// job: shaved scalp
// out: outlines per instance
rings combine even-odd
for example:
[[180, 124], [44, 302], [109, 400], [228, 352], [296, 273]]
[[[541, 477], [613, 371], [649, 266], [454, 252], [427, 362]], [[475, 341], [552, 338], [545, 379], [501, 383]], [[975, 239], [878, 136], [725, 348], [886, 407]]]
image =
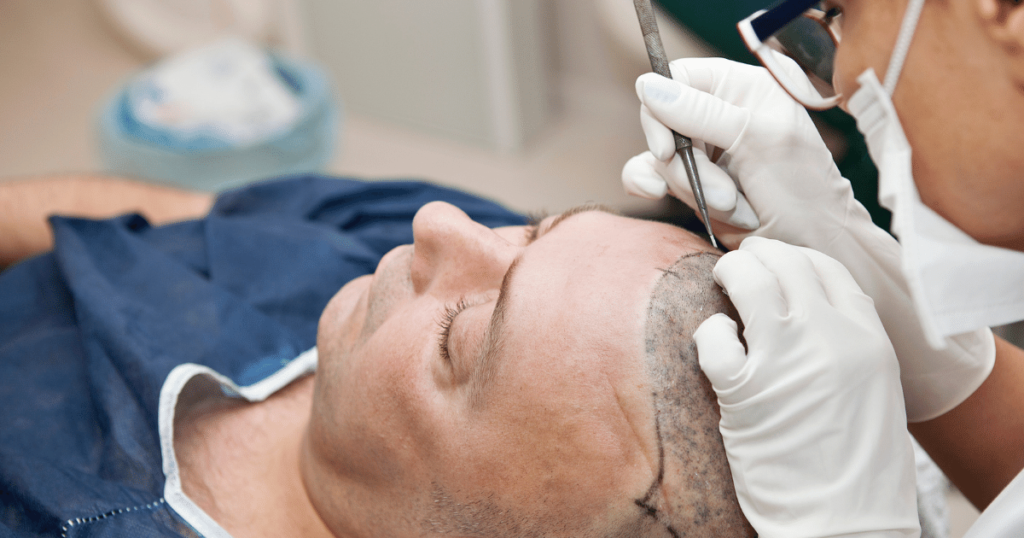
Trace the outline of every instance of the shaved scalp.
[[645, 536], [728, 537], [754, 536], [754, 531], [742, 514], [737, 499], [719, 428], [720, 416], [715, 393], [699, 367], [693, 333], [705, 319], [716, 313], [725, 313], [738, 322], [738, 317], [731, 303], [713, 279], [712, 270], [721, 255], [707, 251], [683, 256], [663, 272], [652, 294], [645, 326], [645, 360], [651, 384], [659, 458], [658, 473], [644, 496], [634, 502], [644, 518], [659, 525]]

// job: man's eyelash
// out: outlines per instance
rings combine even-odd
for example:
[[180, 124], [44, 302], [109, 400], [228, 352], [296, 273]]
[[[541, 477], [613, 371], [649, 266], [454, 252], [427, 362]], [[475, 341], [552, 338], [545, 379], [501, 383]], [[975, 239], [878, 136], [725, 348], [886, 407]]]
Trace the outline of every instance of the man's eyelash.
[[545, 212], [534, 212], [528, 215], [528, 220], [527, 224], [524, 228], [524, 238], [527, 244], [531, 243], [537, 239], [538, 234], [541, 222], [549, 215]]
[[451, 363], [451, 358], [449, 348], [449, 342], [451, 327], [455, 317], [469, 306], [465, 299], [460, 299], [456, 305], [446, 305], [442, 317], [438, 321], [440, 332], [438, 344], [440, 354], [445, 361]]
[[524, 229], [524, 238], [527, 244], [531, 243], [537, 239], [539, 230], [539, 224], [533, 224], [527, 225]]
[[547, 212], [543, 211], [538, 211], [536, 212], [532, 212], [527, 215], [527, 226], [538, 226], [543, 220], [549, 216]]

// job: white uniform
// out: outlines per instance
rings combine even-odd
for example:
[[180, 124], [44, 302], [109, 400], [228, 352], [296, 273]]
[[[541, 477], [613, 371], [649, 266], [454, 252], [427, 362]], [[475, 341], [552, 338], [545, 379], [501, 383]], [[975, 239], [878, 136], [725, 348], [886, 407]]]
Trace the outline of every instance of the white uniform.
[[963, 538], [1018, 538], [1024, 535], [1024, 471], [1022, 471], [996, 498], [986, 509]]

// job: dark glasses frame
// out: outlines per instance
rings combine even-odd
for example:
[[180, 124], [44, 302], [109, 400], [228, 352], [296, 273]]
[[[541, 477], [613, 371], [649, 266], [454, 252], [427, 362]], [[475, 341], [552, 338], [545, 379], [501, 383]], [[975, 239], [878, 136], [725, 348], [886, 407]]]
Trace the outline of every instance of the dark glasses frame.
[[[760, 10], [738, 23], [737, 27], [746, 45], [791, 97], [809, 109], [824, 110], [838, 105], [842, 97], [838, 92], [829, 97], [822, 97], [808, 76], [802, 72], [797, 73], [792, 69], [784, 65], [775, 54], [783, 54], [768, 43], [770, 38], [798, 17], [806, 17], [812, 19], [826, 31], [837, 46], [841, 37], [829, 23], [824, 12], [812, 8], [821, 0], [783, 0], [767, 10]], [[831, 80], [825, 82], [831, 88]]]

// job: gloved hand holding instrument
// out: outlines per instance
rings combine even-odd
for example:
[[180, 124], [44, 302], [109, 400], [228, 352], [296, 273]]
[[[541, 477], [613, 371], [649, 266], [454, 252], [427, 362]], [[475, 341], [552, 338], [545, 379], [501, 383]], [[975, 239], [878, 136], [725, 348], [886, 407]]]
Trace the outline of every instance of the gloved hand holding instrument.
[[[871, 297], [899, 358], [908, 419], [912, 422], [930, 420], [952, 409], [971, 395], [990, 373], [995, 354], [992, 334], [987, 328], [946, 339], [946, 349], [936, 350], [929, 345], [918, 319], [900, 265], [900, 245], [888, 234], [873, 224], [866, 210], [854, 198], [850, 184], [841, 175], [805, 109], [793, 100], [765, 69], [720, 59], [690, 58], [671, 62], [673, 80], [650, 73], [639, 77], [636, 85], [641, 104], [641, 123], [651, 150], [633, 158], [623, 168], [623, 183], [628, 193], [657, 199], [669, 191], [688, 204], [693, 202], [672, 143], [671, 129], [692, 138], [709, 210], [722, 243], [733, 249], [748, 235], [766, 237], [821, 251], [844, 264], [865, 293]], [[800, 71], [794, 61], [781, 57], [782, 68]], [[714, 163], [707, 156], [722, 153]]]
[[[1024, 350], [993, 336], [988, 328], [1024, 318], [1024, 254], [1021, 247], [1019, 153], [1010, 143], [1016, 125], [1011, 78], [992, 66], [1020, 63], [999, 40], [1012, 17], [988, 4], [961, 13], [924, 0], [872, 3], [780, 0], [737, 23], [742, 39], [766, 70], [718, 59], [685, 59], [671, 63], [671, 78], [644, 74], [637, 82], [642, 124], [650, 150], [631, 160], [622, 171], [626, 191], [654, 199], [670, 191], [688, 204], [693, 198], [671, 152], [670, 129], [691, 138], [710, 216], [724, 245], [740, 249], [721, 258], [715, 273], [745, 321], [746, 350], [723, 317], [710, 317], [695, 333], [700, 364], [717, 392], [722, 414], [720, 426], [743, 510], [763, 536], [914, 536], [909, 505], [914, 493], [893, 477], [905, 476], [904, 452], [894, 433], [907, 425], [883, 412], [900, 410], [891, 392], [893, 350], [897, 358], [909, 428], [968, 499], [983, 511], [969, 536], [1018, 536], [1024, 523], [1024, 457], [1018, 449], [1024, 438]], [[875, 227], [839, 172], [804, 108], [822, 110], [839, 105], [853, 116], [878, 169], [879, 203], [892, 212], [892, 237]], [[814, 272], [760, 238], [772, 238], [827, 254], [842, 263], [872, 302], [854, 299], [837, 270], [827, 269], [809, 252]], [[958, 51], [984, 50], [947, 63], [952, 27]], [[878, 339], [888, 334], [893, 349], [886, 351]], [[957, 77], [965, 64], [973, 69], [971, 77]], [[862, 442], [861, 434], [876, 441], [877, 451]], [[976, 57], [998, 58], [991, 63], [974, 63]], [[912, 47], [918, 22], [925, 29]], [[872, 306], [882, 324], [868, 320]]]

